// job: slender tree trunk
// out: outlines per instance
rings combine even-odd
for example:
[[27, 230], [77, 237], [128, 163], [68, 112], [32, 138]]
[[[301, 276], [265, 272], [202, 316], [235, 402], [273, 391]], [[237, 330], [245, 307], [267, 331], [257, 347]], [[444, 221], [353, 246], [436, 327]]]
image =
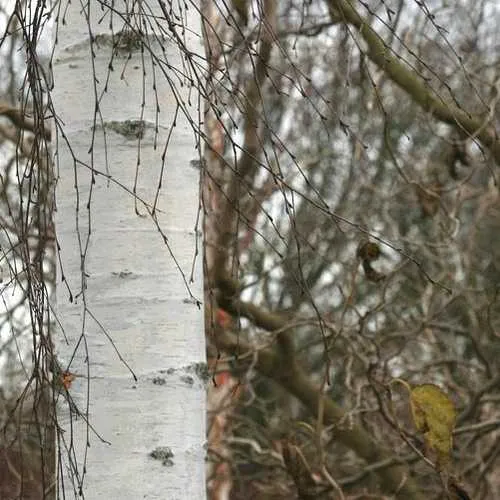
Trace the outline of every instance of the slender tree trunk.
[[[58, 404], [60, 470], [58, 487], [61, 500], [82, 494], [89, 499], [197, 499], [205, 497], [205, 389], [206, 373], [203, 316], [200, 301], [203, 293], [198, 216], [199, 171], [190, 165], [197, 156], [194, 131], [199, 123], [197, 93], [183, 78], [180, 72], [190, 72], [189, 65], [174, 41], [163, 39], [162, 46], [151, 36], [142, 35], [148, 22], [138, 14], [123, 18], [117, 11], [126, 5], [117, 3], [113, 15], [97, 2], [68, 4], [68, 12], [59, 14], [54, 59], [54, 106], [57, 114], [56, 171], [56, 230], [60, 262], [57, 284], [57, 318], [60, 323], [56, 344], [59, 368], [68, 381], [75, 375], [68, 392], [63, 389]], [[203, 51], [198, 37], [177, 31], [188, 37], [187, 44], [195, 53]], [[198, 21], [191, 7], [187, 21], [194, 33], [198, 32]], [[162, 73], [167, 58], [169, 66], [169, 83]], [[178, 103], [194, 118], [190, 124]], [[150, 56], [152, 50], [158, 58], [153, 66]], [[161, 159], [168, 142], [164, 163]]]

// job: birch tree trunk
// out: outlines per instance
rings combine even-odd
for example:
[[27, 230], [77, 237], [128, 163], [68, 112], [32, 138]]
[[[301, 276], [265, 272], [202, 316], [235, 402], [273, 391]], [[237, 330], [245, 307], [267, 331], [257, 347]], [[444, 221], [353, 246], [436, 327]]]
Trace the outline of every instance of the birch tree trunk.
[[[206, 373], [203, 316], [200, 300], [203, 292], [198, 215], [199, 172], [194, 166], [199, 101], [193, 83], [193, 64], [180, 45], [184, 42], [195, 55], [202, 52], [199, 32], [197, 15], [192, 7], [176, 18], [158, 21], [170, 38], [155, 32], [144, 12], [124, 12], [129, 6], [119, 1], [112, 9], [93, 1], [83, 6], [78, 2], [60, 6], [54, 60], [54, 108], [57, 114], [56, 195], [56, 230], [60, 262], [57, 286], [57, 320], [61, 323], [56, 344], [60, 368], [69, 380], [75, 376], [67, 392], [63, 389], [58, 403], [59, 443], [59, 498], [82, 497], [92, 499], [197, 499], [205, 497], [205, 391]], [[164, 18], [166, 10], [154, 13]], [[187, 22], [190, 32], [180, 25]]]

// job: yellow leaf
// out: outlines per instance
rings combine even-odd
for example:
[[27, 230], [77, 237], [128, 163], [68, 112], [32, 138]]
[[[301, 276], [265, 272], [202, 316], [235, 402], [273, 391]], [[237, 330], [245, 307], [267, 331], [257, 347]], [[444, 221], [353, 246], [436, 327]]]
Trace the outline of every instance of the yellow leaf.
[[435, 452], [437, 456], [437, 466], [441, 468], [449, 463], [452, 446], [452, 434], [456, 421], [456, 410], [454, 404], [444, 391], [434, 384], [422, 384], [412, 388], [410, 395], [410, 404], [414, 423], [418, 431], [423, 433], [427, 447]]

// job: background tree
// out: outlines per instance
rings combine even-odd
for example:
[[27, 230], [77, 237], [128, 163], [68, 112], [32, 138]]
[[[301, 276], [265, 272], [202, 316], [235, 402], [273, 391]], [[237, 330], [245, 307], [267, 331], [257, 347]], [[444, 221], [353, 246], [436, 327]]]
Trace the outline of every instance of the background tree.
[[[206, 6], [204, 27], [211, 64], [209, 84], [214, 96], [209, 114], [211, 146], [206, 155], [204, 203], [207, 211], [208, 329], [215, 352], [230, 364], [214, 363], [222, 370], [230, 367], [241, 389], [221, 405], [228, 431], [223, 443], [213, 444], [211, 458], [216, 464], [227, 463], [232, 473], [232, 498], [406, 498], [496, 498], [498, 494], [498, 402], [496, 246], [493, 239], [498, 195], [496, 166], [499, 159], [497, 99], [498, 63], [497, 7], [493, 2], [449, 4], [438, 2], [274, 2], [270, 0], [245, 5], [246, 16], [241, 17], [241, 4]], [[416, 432], [408, 409], [408, 393], [392, 383], [396, 377], [413, 384], [433, 383], [442, 387], [453, 400], [459, 416], [450, 463], [443, 466], [425, 443], [425, 432]], [[221, 309], [232, 316], [233, 321], [221, 320]]]

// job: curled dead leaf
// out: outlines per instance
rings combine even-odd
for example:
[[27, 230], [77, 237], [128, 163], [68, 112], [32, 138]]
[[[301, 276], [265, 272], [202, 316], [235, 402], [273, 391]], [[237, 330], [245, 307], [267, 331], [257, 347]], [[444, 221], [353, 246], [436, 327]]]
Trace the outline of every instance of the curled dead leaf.
[[412, 388], [410, 394], [410, 404], [413, 420], [416, 428], [419, 432], [423, 433], [427, 448], [435, 452], [437, 460], [437, 466], [440, 470], [449, 464], [451, 458], [452, 440], [452, 435], [456, 422], [456, 410], [454, 404], [446, 393], [436, 385], [432, 384], [422, 384]]

